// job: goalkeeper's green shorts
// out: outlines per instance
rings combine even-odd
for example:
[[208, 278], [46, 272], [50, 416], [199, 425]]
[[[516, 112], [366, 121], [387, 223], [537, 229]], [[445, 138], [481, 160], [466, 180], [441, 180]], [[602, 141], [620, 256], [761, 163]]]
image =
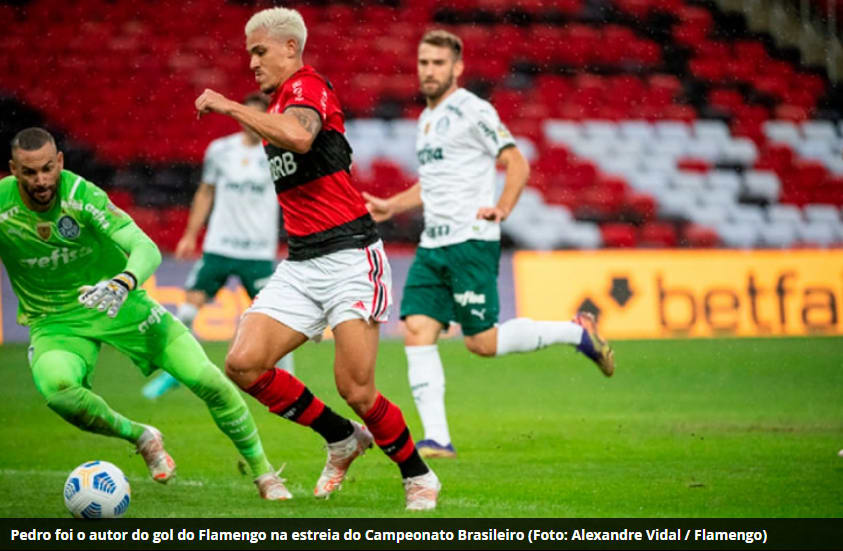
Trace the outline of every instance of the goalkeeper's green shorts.
[[69, 312], [43, 318], [34, 322], [30, 328], [29, 364], [33, 366], [42, 354], [57, 349], [73, 353], [82, 358], [86, 364], [89, 377], [95, 365], [101, 345], [105, 343], [128, 355], [146, 376], [156, 369], [155, 361], [172, 341], [189, 330], [163, 307], [147, 295], [143, 288], [131, 291], [115, 318], [110, 318], [103, 312], [81, 306]]

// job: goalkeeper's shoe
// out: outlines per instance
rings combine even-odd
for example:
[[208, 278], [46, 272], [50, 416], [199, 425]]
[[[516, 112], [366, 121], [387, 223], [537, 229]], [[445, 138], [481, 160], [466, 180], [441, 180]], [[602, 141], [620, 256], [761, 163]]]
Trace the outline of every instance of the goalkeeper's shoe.
[[430, 510], [436, 507], [438, 496], [441, 489], [441, 484], [434, 472], [430, 470], [426, 474], [403, 479], [406, 499], [406, 509], [413, 511]]
[[374, 438], [367, 428], [351, 420], [354, 429], [353, 433], [348, 437], [338, 442], [327, 444], [328, 455], [326, 464], [316, 484], [313, 495], [318, 498], [328, 498], [334, 491], [339, 489], [346, 476], [349, 467], [353, 460], [365, 453], [367, 449], [372, 447]]
[[416, 448], [420, 456], [425, 459], [432, 458], [455, 458], [457, 454], [451, 442], [444, 446], [431, 439], [425, 439], [416, 443]]
[[254, 482], [258, 489], [261, 498], [267, 500], [287, 500], [292, 499], [292, 495], [284, 484], [285, 480], [279, 477], [281, 470], [277, 472], [269, 472], [257, 477]]
[[577, 349], [595, 362], [603, 374], [608, 377], [612, 376], [615, 368], [614, 353], [608, 342], [601, 338], [597, 332], [596, 321], [594, 315], [589, 312], [581, 311], [573, 318], [573, 322], [579, 325], [583, 328], [583, 337]]
[[147, 425], [145, 430], [136, 443], [137, 451], [143, 458], [146, 463], [152, 477], [156, 481], [160, 483], [166, 483], [175, 475], [176, 465], [172, 458], [164, 449], [163, 438], [160, 432], [156, 428]]
[[173, 376], [166, 372], [162, 372], [146, 384], [142, 389], [142, 395], [148, 399], [153, 400], [162, 396], [168, 392], [178, 387], [179, 383]]

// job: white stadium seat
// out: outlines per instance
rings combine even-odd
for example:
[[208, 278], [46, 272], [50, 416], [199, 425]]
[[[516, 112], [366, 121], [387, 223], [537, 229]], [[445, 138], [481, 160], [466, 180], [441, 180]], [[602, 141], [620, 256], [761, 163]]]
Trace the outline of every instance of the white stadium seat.
[[772, 142], [784, 143], [795, 148], [800, 142], [802, 138], [800, 131], [797, 125], [791, 121], [777, 120], [768, 120], [763, 123], [762, 128], [764, 135]]
[[690, 171], [682, 171], [681, 170], [673, 174], [670, 179], [673, 188], [694, 191], [702, 191], [705, 186], [705, 177], [702, 173]]
[[772, 223], [777, 223], [781, 222], [793, 224], [797, 224], [802, 222], [802, 215], [801, 211], [797, 206], [788, 204], [774, 204], [767, 207], [766, 212], [768, 221]]
[[716, 120], [699, 119], [693, 122], [693, 127], [694, 135], [698, 138], [709, 140], [725, 142], [731, 137], [728, 125], [724, 121]]
[[729, 220], [736, 223], [741, 223], [752, 224], [758, 226], [765, 224], [764, 212], [760, 206], [754, 205], [735, 204], [729, 209], [728, 216]]
[[618, 137], [619, 133], [617, 126], [613, 121], [601, 120], [586, 120], [581, 123], [581, 127], [583, 134], [587, 137], [608, 140], [614, 140]]
[[765, 200], [772, 203], [778, 201], [779, 196], [781, 189], [781, 183], [776, 173], [771, 171], [751, 170], [745, 172], [744, 177], [744, 193], [748, 198]]
[[706, 175], [707, 185], [712, 189], [727, 189], [732, 192], [734, 196], [738, 195], [741, 189], [741, 179], [737, 172], [730, 170], [711, 170]]
[[663, 216], [674, 218], [690, 219], [693, 211], [696, 207], [696, 201], [693, 193], [683, 190], [669, 190], [658, 197], [659, 205], [659, 213]]
[[759, 239], [759, 233], [758, 229], [754, 224], [730, 222], [719, 226], [715, 228], [722, 242], [729, 247], [738, 248], [751, 248], [757, 246]]
[[808, 222], [797, 224], [795, 228], [799, 239], [803, 244], [810, 245], [829, 246], [837, 241], [834, 230], [830, 224], [821, 222]]
[[760, 243], [765, 246], [779, 248], [787, 248], [792, 246], [797, 240], [797, 236], [794, 227], [789, 224], [776, 223], [778, 224], [764, 224], [759, 227]]
[[579, 141], [582, 137], [582, 133], [579, 125], [570, 121], [566, 121], [550, 119], [543, 122], [542, 127], [543, 133], [547, 141], [552, 144], [557, 144], [570, 145]]
[[683, 121], [673, 120], [664, 120], [655, 122], [654, 125], [657, 137], [661, 139], [666, 139], [686, 141], [691, 138], [691, 131], [689, 125]]
[[841, 220], [840, 214], [835, 206], [827, 204], [808, 204], [803, 206], [803, 211], [805, 218], [808, 222], [840, 222]]
[[759, 153], [756, 145], [751, 139], [742, 137], [732, 139], [728, 144], [723, 145], [723, 159], [727, 162], [734, 163], [745, 166], [751, 166], [757, 161]]
[[839, 137], [833, 122], [826, 120], [808, 120], [802, 122], [801, 127], [803, 136], [807, 139], [816, 139], [828, 141], [834, 141]]
[[650, 122], [642, 120], [629, 120], [618, 123], [619, 131], [621, 137], [642, 142], [646, 142], [654, 140], [656, 137], [655, 130], [653, 126]]

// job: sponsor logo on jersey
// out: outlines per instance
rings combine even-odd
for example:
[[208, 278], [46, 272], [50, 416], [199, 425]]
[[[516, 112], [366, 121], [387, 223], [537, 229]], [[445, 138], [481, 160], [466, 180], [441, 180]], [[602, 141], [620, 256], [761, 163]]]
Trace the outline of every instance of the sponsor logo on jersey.
[[77, 238], [80, 233], [80, 228], [78, 222], [68, 215], [63, 215], [56, 223], [59, 234], [66, 239], [72, 240]]
[[423, 133], [426, 135], [429, 133], [430, 127], [430, 122], [427, 122], [425, 125]]
[[42, 240], [47, 241], [51, 237], [52, 233], [52, 222], [38, 222], [36, 225], [36, 231], [38, 235]]
[[485, 294], [478, 294], [474, 292], [469, 290], [462, 293], [454, 293], [453, 297], [456, 303], [463, 307], [469, 304], [486, 304], [486, 299]]
[[492, 139], [497, 145], [498, 141], [498, 136], [484, 121], [480, 120], [477, 124], [483, 132], [487, 137]]
[[438, 120], [435, 127], [438, 134], [443, 134], [447, 133], [450, 125], [450, 121], [448, 117], [444, 116]]
[[272, 177], [273, 181], [277, 181], [285, 177], [292, 176], [298, 169], [293, 153], [289, 151], [284, 151], [282, 154], [273, 156], [269, 161], [271, 177]]
[[161, 305], [157, 305], [150, 310], [150, 313], [145, 321], [138, 325], [138, 329], [139, 333], [143, 334], [147, 331], [154, 325], [160, 323], [168, 312]]
[[10, 218], [18, 214], [20, 210], [18, 206], [14, 206], [0, 214], [0, 223], [6, 222]]
[[85, 204], [84, 209], [85, 211], [90, 213], [94, 219], [101, 229], [106, 230], [111, 224], [107, 221], [105, 212], [97, 208], [90, 204]]
[[485, 320], [485, 314], [486, 310], [485, 308], [481, 309], [476, 309], [472, 308], [470, 311], [470, 314], [477, 317], [482, 320]]
[[56, 248], [52, 251], [51, 255], [40, 257], [21, 259], [20, 262], [25, 268], [46, 268], [51, 270], [55, 270], [61, 266], [66, 265], [77, 260], [93, 254], [94, 249], [88, 246], [77, 249], [71, 249], [67, 247]]
[[417, 152], [418, 159], [421, 165], [425, 165], [426, 164], [433, 161], [443, 160], [444, 157], [442, 148], [440, 147], [432, 148], [426, 144], [423, 149]]
[[448, 105], [447, 104], [446, 109], [455, 113], [458, 117], [462, 118], [463, 116], [463, 112], [457, 107], [452, 105]]

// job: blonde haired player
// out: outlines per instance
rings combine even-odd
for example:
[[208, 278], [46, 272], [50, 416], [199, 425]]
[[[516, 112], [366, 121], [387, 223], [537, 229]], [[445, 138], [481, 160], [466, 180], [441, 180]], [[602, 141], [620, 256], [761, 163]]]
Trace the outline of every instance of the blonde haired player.
[[[212, 112], [228, 115], [261, 135], [288, 233], [289, 253], [242, 319], [226, 359], [226, 373], [241, 387], [276, 414], [313, 429], [325, 439], [329, 449], [327, 462], [313, 492], [316, 497], [327, 497], [339, 488], [352, 461], [375, 442], [400, 469], [408, 511], [435, 508], [441, 483], [418, 454], [400, 409], [377, 391], [374, 374], [380, 323], [386, 320], [391, 303], [391, 272], [377, 229], [359, 193], [350, 182], [351, 149], [344, 136], [344, 116], [331, 83], [301, 60], [307, 34], [300, 13], [289, 9], [273, 8], [256, 13], [244, 27], [251, 66], [261, 90], [273, 96], [268, 113], [258, 113], [207, 89], [194, 102], [199, 115]], [[298, 379], [273, 364], [309, 339], [318, 339], [329, 325], [335, 337], [334, 380], [340, 395], [365, 423], [365, 427], [333, 412]]]

